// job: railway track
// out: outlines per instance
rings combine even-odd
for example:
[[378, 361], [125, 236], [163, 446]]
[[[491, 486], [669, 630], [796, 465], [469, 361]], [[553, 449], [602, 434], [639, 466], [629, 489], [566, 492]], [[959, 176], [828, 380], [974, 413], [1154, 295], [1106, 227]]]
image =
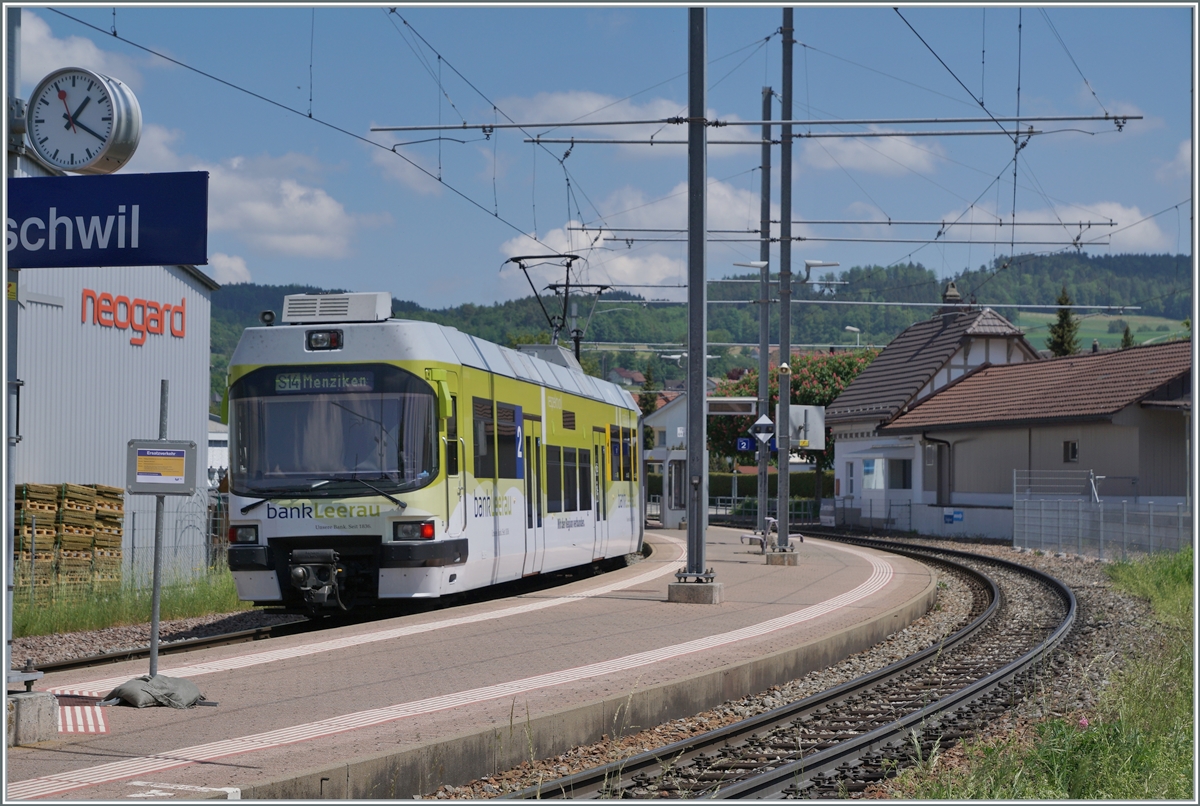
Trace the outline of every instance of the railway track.
[[1043, 662], [1072, 629], [1076, 610], [1074, 595], [1064, 584], [1033, 569], [1006, 561], [952, 550], [841, 537], [846, 542], [893, 551], [947, 568], [967, 578], [974, 604], [967, 625], [946, 640], [874, 673], [739, 723], [620, 761], [504, 795], [513, 799], [551, 798], [594, 799], [701, 798], [744, 799], [846, 798], [976, 731], [1020, 700]]

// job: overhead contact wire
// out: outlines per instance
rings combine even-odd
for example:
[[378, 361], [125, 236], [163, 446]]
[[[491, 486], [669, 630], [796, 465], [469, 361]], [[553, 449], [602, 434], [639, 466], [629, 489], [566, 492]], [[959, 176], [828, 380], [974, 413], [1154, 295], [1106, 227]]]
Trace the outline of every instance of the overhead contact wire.
[[310, 117], [302, 111], [197, 68], [121, 36], [107, 32], [92, 24], [53, 8], [47, 10], [86, 27], [113, 37], [131, 46], [189, 71], [283, 110], [312, 121], [331, 130], [391, 153], [403, 160], [417, 170], [447, 188], [453, 193], [511, 229], [549, 249], [549, 245], [545, 244], [505, 218], [493, 214], [484, 206], [404, 155], [385, 145], [317, 117]]

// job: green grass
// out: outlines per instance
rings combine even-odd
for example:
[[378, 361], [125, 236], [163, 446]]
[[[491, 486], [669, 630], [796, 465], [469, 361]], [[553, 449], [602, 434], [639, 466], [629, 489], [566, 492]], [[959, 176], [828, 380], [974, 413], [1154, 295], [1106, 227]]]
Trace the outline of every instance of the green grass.
[[[1079, 326], [1077, 339], [1082, 352], [1090, 351], [1093, 339], [1098, 340], [1102, 349], [1119, 348], [1123, 332], [1108, 333], [1109, 323], [1118, 319], [1125, 320], [1133, 335], [1135, 346], [1148, 342], [1160, 343], [1172, 337], [1186, 338], [1189, 334], [1180, 321], [1161, 317], [1133, 315], [1135, 314], [1105, 315], [1078, 315]], [[1049, 326], [1055, 322], [1056, 314], [1052, 312], [1036, 313], [1021, 311], [1018, 326], [1025, 331], [1027, 340], [1038, 349], [1044, 349], [1049, 333]]]
[[1107, 570], [1116, 588], [1151, 601], [1157, 622], [1156, 629], [1147, 632], [1140, 656], [1129, 659], [1099, 700], [1095, 712], [1038, 723], [1035, 737], [973, 743], [965, 748], [966, 765], [946, 770], [933, 763], [903, 773], [896, 783], [906, 799], [1025, 799], [1134, 800], [1194, 798], [1193, 648], [1193, 550], [1110, 566]]
[[[93, 591], [79, 586], [63, 587], [40, 593], [34, 604], [19, 590], [13, 594], [13, 636], [20, 637], [63, 633], [150, 622], [153, 595], [150, 588], [137, 589], [128, 584], [119, 588]], [[163, 585], [160, 600], [160, 619], [167, 620], [250, 609], [250, 605], [238, 600], [233, 578], [227, 568], [187, 581], [176, 581]]]

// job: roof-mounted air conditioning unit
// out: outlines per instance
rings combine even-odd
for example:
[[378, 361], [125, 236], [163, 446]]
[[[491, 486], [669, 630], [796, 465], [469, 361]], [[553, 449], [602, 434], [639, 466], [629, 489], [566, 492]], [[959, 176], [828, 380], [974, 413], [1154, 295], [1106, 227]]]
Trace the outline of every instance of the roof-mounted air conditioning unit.
[[385, 292], [364, 293], [314, 294], [286, 295], [281, 321], [286, 324], [346, 323], [353, 322], [375, 322], [384, 321], [391, 318], [391, 295]]

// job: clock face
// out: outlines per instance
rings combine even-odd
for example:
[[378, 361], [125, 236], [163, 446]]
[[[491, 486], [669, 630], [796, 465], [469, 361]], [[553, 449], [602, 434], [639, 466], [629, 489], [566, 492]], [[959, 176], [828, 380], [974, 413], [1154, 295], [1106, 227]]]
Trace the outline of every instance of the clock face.
[[47, 163], [62, 170], [80, 173], [107, 173], [117, 169], [132, 155], [140, 135], [140, 110], [132, 93], [120, 82], [85, 69], [65, 68], [49, 74], [36, 87], [27, 109], [27, 130], [32, 147]]

